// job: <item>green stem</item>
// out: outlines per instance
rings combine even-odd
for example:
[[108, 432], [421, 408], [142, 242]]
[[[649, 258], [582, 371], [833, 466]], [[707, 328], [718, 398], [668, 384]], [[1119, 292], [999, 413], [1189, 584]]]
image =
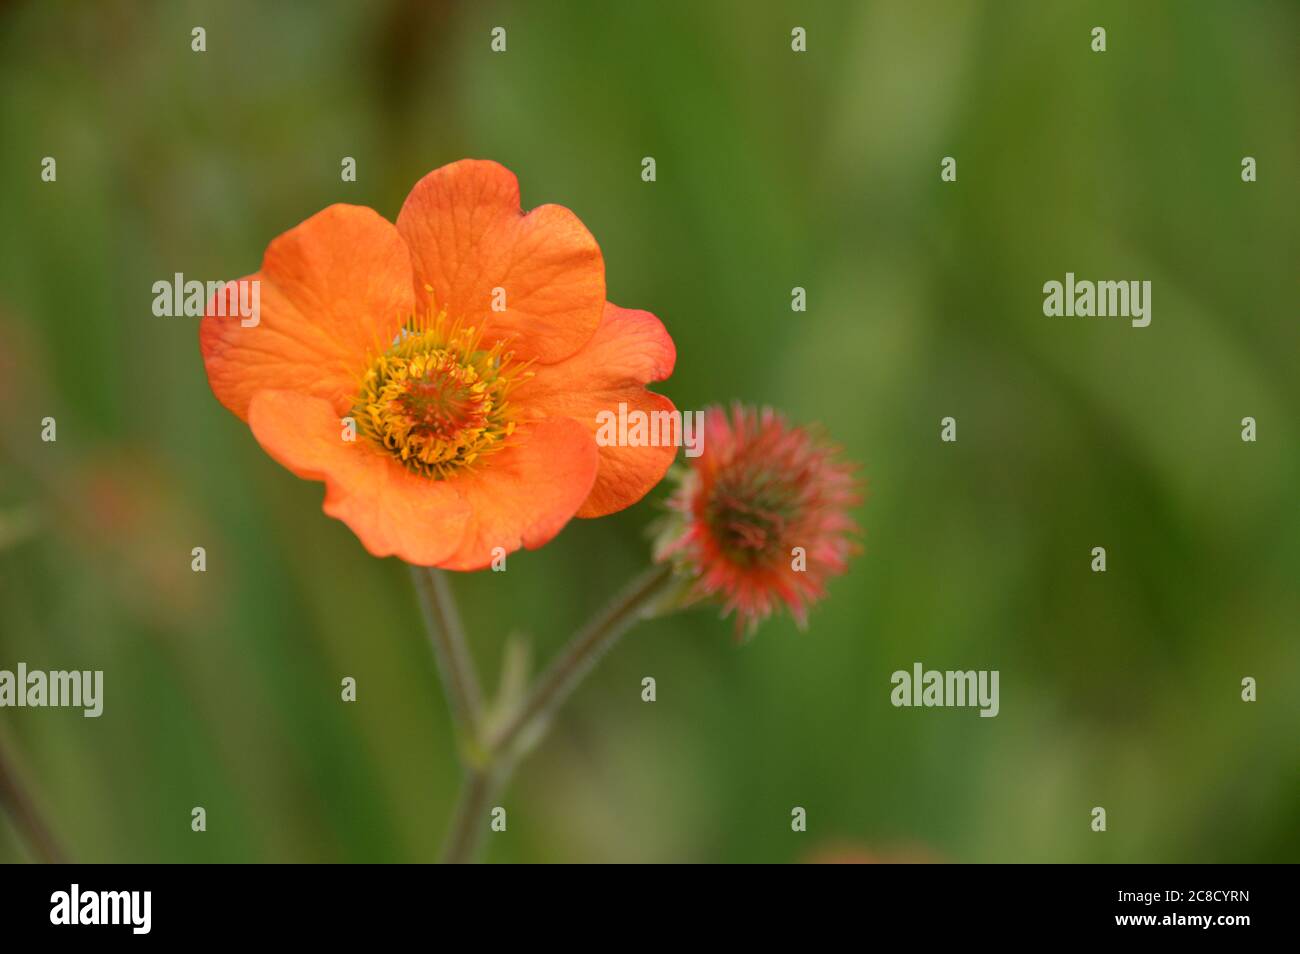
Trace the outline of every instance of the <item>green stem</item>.
[[474, 862], [491, 806], [491, 802], [503, 779], [489, 769], [469, 767], [462, 782], [461, 792], [441, 859], [443, 864], [461, 864]]
[[648, 617], [673, 574], [669, 566], [654, 566], [635, 579], [611, 603], [578, 632], [499, 729], [485, 738], [481, 720], [481, 698], [473, 664], [446, 579], [439, 570], [412, 567], [427, 625], [454, 716], [463, 734], [461, 752], [464, 774], [461, 791], [441, 859], [445, 864], [474, 862], [495, 796], [508, 782], [526, 744], [538, 742], [551, 718], [610, 647], [637, 622]]
[[412, 574], [419, 597], [428, 634], [431, 641], [452, 714], [458, 730], [461, 744], [476, 744], [482, 709], [481, 694], [472, 657], [469, 651], [462, 624], [445, 572], [431, 567], [411, 566]]
[[653, 566], [631, 582], [611, 603], [578, 632], [564, 650], [539, 679], [527, 697], [506, 722], [488, 741], [488, 755], [491, 763], [509, 755], [520, 738], [533, 735], [533, 730], [548, 721], [551, 715], [565, 702], [596, 663], [628, 629], [647, 616], [662, 589], [672, 577], [671, 567], [665, 564]]

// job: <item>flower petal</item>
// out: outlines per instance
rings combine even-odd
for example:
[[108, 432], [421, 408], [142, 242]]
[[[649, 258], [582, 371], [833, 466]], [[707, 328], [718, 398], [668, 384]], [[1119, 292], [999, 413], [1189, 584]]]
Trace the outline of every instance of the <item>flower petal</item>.
[[502, 450], [491, 455], [480, 469], [451, 480], [470, 506], [472, 514], [459, 550], [438, 565], [451, 570], [478, 570], [491, 563], [496, 546], [509, 553], [523, 546], [533, 550], [550, 541], [575, 514], [592, 487], [598, 464], [595, 443], [586, 428], [568, 418], [555, 418], [520, 427]]
[[[394, 226], [368, 207], [332, 205], [276, 238], [266, 250], [261, 271], [240, 281], [260, 280], [260, 311], [257, 324], [245, 327], [237, 313], [226, 307], [227, 318], [215, 314], [223, 294], [214, 297], [200, 326], [200, 346], [211, 387], [220, 402], [245, 421], [253, 394], [262, 389], [294, 390], [327, 400], [340, 414], [349, 406], [369, 356], [388, 345], [415, 308], [409, 252]], [[224, 294], [226, 302], [237, 293], [232, 282]], [[242, 292], [250, 302], [250, 290]]]
[[[672, 373], [676, 355], [674, 343], [659, 319], [649, 312], [627, 309], [606, 302], [602, 322], [588, 344], [572, 357], [553, 365], [536, 367], [536, 375], [520, 393], [520, 401], [530, 411], [549, 417], [569, 417], [584, 425], [593, 435], [600, 429], [597, 415], [604, 410], [618, 415], [620, 403], [630, 412], [641, 411], [653, 422], [655, 413], [675, 415], [674, 404], [665, 396], [646, 391], [643, 384], [665, 379]], [[593, 490], [578, 512], [579, 517], [597, 517], [621, 510], [639, 500], [660, 481], [676, 456], [676, 446], [599, 446], [600, 464]]]
[[[431, 172], [415, 185], [398, 215], [397, 228], [410, 247], [417, 288], [431, 288], [433, 310], [445, 309], [450, 317], [476, 324], [483, 321], [488, 342], [515, 335], [511, 346], [519, 358], [551, 363], [575, 353], [591, 336], [601, 319], [605, 293], [604, 261], [595, 239], [572, 212], [559, 205], [543, 205], [524, 215], [516, 176], [498, 163], [479, 160], [461, 160]], [[493, 311], [494, 289], [504, 289], [506, 309]]]
[[296, 392], [262, 390], [250, 402], [248, 421], [253, 433], [268, 454], [300, 478], [326, 483], [323, 511], [348, 525], [371, 554], [378, 557], [393, 555], [409, 563], [434, 566], [458, 550], [469, 518], [469, 507], [450, 482], [430, 480], [411, 473], [394, 458], [361, 442], [343, 441], [340, 417], [327, 401]]

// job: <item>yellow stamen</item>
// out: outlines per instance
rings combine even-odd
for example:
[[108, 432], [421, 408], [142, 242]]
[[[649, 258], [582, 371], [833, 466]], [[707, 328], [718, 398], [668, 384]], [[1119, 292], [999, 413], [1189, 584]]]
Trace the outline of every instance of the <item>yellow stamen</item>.
[[419, 318], [410, 320], [390, 346], [365, 369], [352, 413], [364, 437], [396, 456], [409, 470], [433, 479], [445, 479], [499, 449], [516, 428], [514, 410], [507, 397], [524, 374], [524, 366], [516, 363], [501, 341], [482, 349], [481, 332], [439, 315], [435, 319]]

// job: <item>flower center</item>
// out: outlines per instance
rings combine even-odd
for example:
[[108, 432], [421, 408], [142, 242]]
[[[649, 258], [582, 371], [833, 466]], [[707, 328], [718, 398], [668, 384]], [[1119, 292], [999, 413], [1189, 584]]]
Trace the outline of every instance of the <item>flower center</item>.
[[395, 455], [411, 471], [435, 479], [444, 479], [499, 448], [515, 430], [516, 420], [507, 396], [517, 382], [529, 375], [499, 343], [488, 349], [480, 348], [481, 333], [440, 317], [431, 322], [409, 322], [385, 353], [379, 356], [366, 371], [352, 413], [361, 432], [374, 443]]
[[792, 516], [793, 495], [777, 482], [750, 478], [741, 480], [721, 481], [714, 487], [706, 505], [704, 516], [719, 546], [729, 558], [744, 565], [758, 565], [780, 556], [785, 533]]

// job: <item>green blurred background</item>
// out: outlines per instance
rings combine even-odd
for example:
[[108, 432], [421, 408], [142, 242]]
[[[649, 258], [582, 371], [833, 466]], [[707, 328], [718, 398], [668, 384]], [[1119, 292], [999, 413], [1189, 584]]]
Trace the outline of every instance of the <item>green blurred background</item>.
[[[10, 3], [0, 5], [0, 665], [105, 670], [105, 711], [0, 709], [0, 740], [71, 857], [87, 861], [415, 861], [436, 858], [459, 778], [447, 714], [405, 567], [368, 557], [348, 529], [320, 513], [322, 489], [280, 469], [208, 391], [193, 319], [152, 316], [153, 281], [234, 278], [254, 271], [269, 240], [333, 201], [370, 205], [391, 219], [419, 176], [458, 157], [495, 158], [519, 174], [526, 207], [557, 201], [575, 210], [604, 247], [610, 300], [658, 313], [678, 344], [677, 373], [661, 388], [683, 409], [734, 399], [775, 405], [830, 432], [863, 467], [865, 550], [801, 633], [783, 618], [740, 647], [714, 611], [695, 611], [637, 629], [585, 684], [503, 798], [510, 828], [485, 840], [493, 861], [791, 861], [836, 851], [967, 861], [1250, 861], [1300, 858], [1300, 571], [1296, 175], [1300, 130], [1300, 4], [1203, 2], [552, 3]], [[486, 682], [493, 683], [508, 632], [526, 633], [543, 660], [643, 562], [664, 489], [618, 517], [572, 524], [544, 551], [510, 556], [509, 570], [454, 579]], [[918, 661], [931, 668], [1001, 670], [1001, 715], [891, 707], [889, 674]], [[1069, 270], [1083, 278], [1152, 280], [1153, 323], [1043, 317], [1041, 285]], [[0, 860], [27, 858], [14, 830], [0, 822]], [[939, 420], [957, 418], [959, 442], [940, 443]], [[1240, 701], [1241, 677], [1259, 679], [1259, 702]], [[1242, 156], [1257, 157], [1259, 182], [1240, 181]], [[57, 417], [58, 443], [39, 441], [43, 416]], [[507, 28], [508, 53], [489, 51], [492, 27]], [[1108, 548], [1108, 573], [1088, 571], [1096, 545]], [[944, 155], [958, 158], [958, 182], [939, 181]], [[194, 545], [207, 547], [207, 574], [189, 571]], [[790, 52], [791, 27], [807, 28], [808, 52]], [[357, 158], [358, 182], [340, 182], [341, 157]], [[358, 679], [358, 702], [339, 701], [343, 676]], [[794, 285], [808, 289], [808, 312], [790, 313]], [[1108, 52], [1089, 50], [1094, 25], [1108, 28]], [[207, 808], [208, 831], [190, 832], [192, 806]], [[644, 675], [657, 677], [658, 702], [639, 700]], [[808, 832], [790, 831], [794, 805], [808, 809]], [[1239, 439], [1245, 415], [1258, 419], [1258, 443]], [[39, 180], [45, 155], [57, 157], [57, 183]], [[658, 181], [640, 180], [642, 156], [657, 158]], [[207, 53], [190, 51], [192, 27], [207, 29]], [[1088, 827], [1096, 805], [1108, 809], [1107, 833]]]

